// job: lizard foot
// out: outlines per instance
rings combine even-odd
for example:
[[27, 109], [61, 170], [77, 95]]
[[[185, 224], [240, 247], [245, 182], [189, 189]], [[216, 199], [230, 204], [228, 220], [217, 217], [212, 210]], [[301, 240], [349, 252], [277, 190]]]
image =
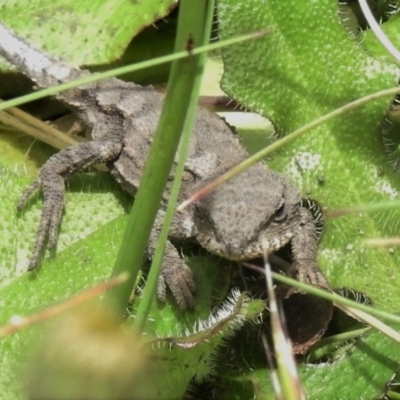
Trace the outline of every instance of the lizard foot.
[[322, 273], [322, 272], [316, 261], [312, 259], [299, 259], [294, 262], [289, 268], [287, 272], [287, 276], [291, 278], [295, 279], [301, 282], [306, 283], [318, 287], [318, 288], [330, 290], [330, 286], [328, 282]]
[[22, 211], [30, 197], [40, 188], [43, 190], [44, 198], [44, 203], [37, 232], [34, 246], [28, 266], [28, 271], [34, 270], [40, 262], [47, 243], [48, 249], [54, 249], [57, 243], [59, 229], [62, 219], [62, 214], [64, 207], [64, 200], [65, 192], [64, 181], [62, 177], [47, 169], [43, 168], [38, 179], [36, 180], [25, 190], [17, 204], [17, 211]]
[[53, 155], [43, 166], [40, 171], [39, 176], [24, 192], [17, 204], [17, 210], [20, 211], [24, 208], [29, 199], [34, 193], [40, 189], [43, 191], [44, 199], [44, 203], [37, 232], [34, 246], [28, 266], [28, 270], [32, 270], [36, 268], [40, 262], [46, 246], [50, 249], [55, 249], [57, 243], [58, 235], [65, 203], [65, 187], [64, 180], [74, 173], [94, 164], [102, 162], [107, 162], [116, 158], [121, 152], [122, 144], [117, 141], [93, 141], [86, 143], [82, 143], [68, 148]]
[[194, 308], [194, 295], [196, 288], [193, 273], [190, 268], [186, 265], [182, 259], [171, 258], [166, 256], [164, 262], [161, 273], [158, 279], [157, 292], [157, 296], [160, 301], [166, 302], [166, 286], [170, 289], [180, 309], [183, 311]]

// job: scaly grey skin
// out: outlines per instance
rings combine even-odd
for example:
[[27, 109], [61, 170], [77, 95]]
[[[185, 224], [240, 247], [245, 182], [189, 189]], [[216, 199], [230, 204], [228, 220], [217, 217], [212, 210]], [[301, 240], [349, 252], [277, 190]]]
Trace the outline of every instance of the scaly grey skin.
[[[40, 261], [46, 247], [52, 248], [56, 246], [65, 200], [65, 180], [71, 175], [93, 164], [108, 162], [111, 173], [124, 189], [135, 195], [160, 114], [164, 97], [152, 89], [113, 78], [70, 90], [56, 96], [80, 115], [92, 129], [92, 141], [70, 147], [52, 156], [42, 167], [38, 177], [23, 193], [17, 205], [18, 210], [22, 210], [31, 196], [38, 190], [43, 190], [44, 204], [28, 270], [34, 270]], [[273, 252], [291, 241], [294, 255], [293, 276], [309, 281], [316, 278], [328, 286], [315, 261], [318, 241], [311, 214], [300, 205], [300, 194], [290, 181], [281, 174], [269, 170], [260, 162], [175, 216], [169, 236], [170, 241], [195, 241], [210, 252], [231, 260], [240, 261], [249, 260]], [[217, 115], [199, 108], [180, 195], [181, 201], [209, 181], [248, 156], [235, 134]], [[89, 72], [74, 68], [39, 51], [18, 37], [9, 29], [0, 24], [0, 53], [41, 87], [48, 87], [87, 75]], [[194, 305], [195, 282], [191, 270], [185, 263], [172, 243], [167, 242], [164, 262], [158, 285], [158, 296], [161, 301], [166, 301], [166, 286], [171, 290], [179, 306], [183, 310]], [[168, 186], [148, 244], [148, 258], [152, 257], [161, 225], [169, 190]], [[311, 277], [305, 272], [310, 264], [317, 277]]]

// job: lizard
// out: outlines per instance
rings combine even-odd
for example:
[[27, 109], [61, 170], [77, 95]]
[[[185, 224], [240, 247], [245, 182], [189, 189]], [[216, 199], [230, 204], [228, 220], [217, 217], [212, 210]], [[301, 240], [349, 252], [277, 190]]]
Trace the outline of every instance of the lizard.
[[[174, 216], [165, 251], [162, 269], [158, 280], [157, 293], [159, 300], [165, 302], [168, 287], [181, 310], [193, 307], [196, 286], [194, 276], [172, 242], [193, 241], [209, 252], [230, 260], [240, 262], [268, 255], [291, 242], [293, 261], [288, 276], [329, 289], [329, 284], [319, 268], [316, 259], [319, 238], [311, 212], [301, 205], [300, 192], [286, 175], [271, 170], [260, 161]], [[19, 211], [23, 210], [29, 199], [39, 190], [43, 191], [44, 203], [28, 268], [33, 271], [41, 261], [46, 248], [55, 248], [64, 208], [65, 196], [65, 180], [73, 174], [97, 163], [107, 163], [111, 174], [124, 189], [134, 196], [138, 188], [141, 175], [163, 105], [164, 95], [155, 91], [151, 86], [143, 86], [113, 78], [69, 90], [55, 96], [78, 114], [91, 129], [91, 140], [67, 148], [51, 156], [39, 171], [39, 175], [23, 193], [16, 206]], [[224, 120], [211, 111], [198, 108], [188, 157], [186, 162], [180, 199], [185, 198], [248, 156], [238, 137]], [[91, 74], [40, 51], [0, 23], [0, 54], [43, 89]], [[148, 244], [147, 257], [151, 259], [162, 222], [169, 190], [168, 184]]]

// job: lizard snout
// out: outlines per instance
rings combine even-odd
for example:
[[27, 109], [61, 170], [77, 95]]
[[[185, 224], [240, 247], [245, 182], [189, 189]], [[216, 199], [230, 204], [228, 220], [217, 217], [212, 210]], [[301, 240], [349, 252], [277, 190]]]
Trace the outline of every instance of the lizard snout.
[[242, 258], [242, 254], [244, 249], [242, 244], [229, 241], [230, 242], [225, 242], [225, 248], [229, 259], [234, 260], [239, 260]]

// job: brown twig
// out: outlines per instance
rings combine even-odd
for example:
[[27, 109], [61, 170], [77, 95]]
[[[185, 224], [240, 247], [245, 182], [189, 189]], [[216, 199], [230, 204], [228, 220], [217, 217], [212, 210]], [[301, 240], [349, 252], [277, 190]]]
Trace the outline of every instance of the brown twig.
[[103, 293], [109, 289], [126, 281], [129, 276], [125, 273], [112, 278], [107, 281], [89, 289], [61, 303], [55, 305], [33, 315], [26, 317], [15, 316], [11, 318], [11, 323], [1, 328], [0, 329], [0, 339], [18, 332], [32, 325], [49, 319], [59, 315], [64, 312], [85, 302]]

